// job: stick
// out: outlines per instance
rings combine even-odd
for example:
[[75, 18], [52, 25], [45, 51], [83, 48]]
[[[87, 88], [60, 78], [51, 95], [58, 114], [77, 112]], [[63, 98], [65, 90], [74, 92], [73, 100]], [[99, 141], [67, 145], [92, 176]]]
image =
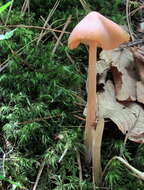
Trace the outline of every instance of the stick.
[[36, 180], [34, 185], [33, 190], [36, 190], [38, 184], [43, 170], [45, 165], [45, 159], [44, 159], [40, 166], [40, 167]]
[[103, 172], [103, 177], [108, 167], [112, 161], [117, 159], [118, 160], [123, 164], [130, 170], [135, 174], [133, 175], [139, 179], [144, 180], [144, 172], [142, 172], [138, 170], [132, 166], [125, 160], [121, 157], [119, 156], [115, 156], [110, 160], [109, 161], [105, 168]]
[[[3, 27], [12, 28], [25, 28], [34, 29], [45, 30], [52, 31], [60, 33], [63, 31], [55, 29], [54, 29], [47, 27], [34, 26], [28, 25], [24, 25], [20, 24], [18, 25], [12, 25], [0, 26], [0, 28], [5, 28]], [[66, 32], [66, 30], [64, 33], [70, 34], [70, 32]]]
[[67, 20], [60, 35], [56, 43], [54, 49], [53, 47], [52, 55], [54, 55], [57, 48], [64, 33], [71, 20], [71, 15], [70, 15]]

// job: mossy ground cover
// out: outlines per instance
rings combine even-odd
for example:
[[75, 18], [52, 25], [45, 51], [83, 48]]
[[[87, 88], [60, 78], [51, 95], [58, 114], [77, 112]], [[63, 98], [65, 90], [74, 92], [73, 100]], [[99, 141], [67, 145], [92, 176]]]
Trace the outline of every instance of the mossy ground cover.
[[[56, 39], [51, 31], [47, 31], [38, 44], [39, 35], [41, 31], [37, 28], [17, 27], [12, 39], [0, 41], [0, 52], [1, 62], [7, 66], [1, 71], [0, 82], [0, 121], [1, 125], [0, 130], [0, 174], [1, 178], [0, 187], [3, 190], [34, 189], [35, 185], [37, 190], [89, 190], [93, 189], [91, 167], [84, 162], [83, 127], [85, 122], [76, 116], [83, 117], [82, 113], [85, 105], [86, 97], [85, 87], [86, 81], [87, 59], [87, 52], [85, 47], [83, 46], [72, 52], [67, 47], [68, 32], [64, 35], [61, 41], [64, 44], [58, 46], [54, 55], [52, 55], [52, 51], [56, 43]], [[34, 0], [30, 1], [30, 9], [22, 12], [24, 0], [20, 0], [14, 2], [8, 18], [7, 25], [17, 25], [21, 24], [29, 26], [43, 26], [44, 22], [42, 18], [46, 19], [51, 12], [56, 1], [52, 0], [47, 1], [43, 0]], [[106, 170], [103, 179], [103, 189], [124, 190], [144, 190], [144, 183], [131, 174], [126, 168], [117, 161], [113, 161]], [[69, 15], [72, 15], [72, 19], [66, 30], [70, 32], [74, 26], [87, 12], [78, 0], [71, 1], [61, 0], [48, 23], [54, 28], [62, 30], [65, 23]], [[120, 155], [123, 145], [124, 136], [119, 132], [113, 123], [106, 124], [103, 138], [102, 153], [102, 164], [104, 168], [110, 159], [116, 155]], [[125, 5], [118, 0], [112, 1], [97, 0], [99, 1], [89, 1], [88, 8], [99, 11], [118, 23], [125, 23], [125, 13], [120, 11]], [[144, 166], [144, 146], [128, 141], [123, 153], [126, 158], [132, 165], [141, 170]], [[8, 15], [8, 9], [0, 17], [1, 26], [4, 25]], [[4, 33], [11, 30], [10, 26], [0, 29]], [[59, 37], [60, 33], [54, 33]], [[0, 3], [5, 3], [5, 0]]]

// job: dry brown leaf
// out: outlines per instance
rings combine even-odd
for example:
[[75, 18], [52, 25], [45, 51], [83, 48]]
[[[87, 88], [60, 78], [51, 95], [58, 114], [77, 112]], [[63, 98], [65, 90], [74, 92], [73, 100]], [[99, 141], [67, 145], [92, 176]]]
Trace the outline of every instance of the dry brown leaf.
[[131, 48], [131, 52], [133, 53], [134, 61], [134, 63], [136, 67], [138, 78], [139, 76], [139, 81], [137, 81], [136, 86], [137, 101], [144, 104], [144, 55], [143, 48]]
[[137, 91], [137, 101], [144, 104], [144, 83], [140, 81], [138, 81], [137, 84], [137, 89], [136, 87]]
[[[108, 118], [114, 122], [122, 133], [125, 134], [127, 134], [128, 139], [129, 139], [136, 142], [143, 143], [144, 143], [144, 111], [141, 106], [136, 103], [129, 103], [127, 106], [120, 103], [116, 100], [114, 87], [111, 81], [107, 81], [105, 85], [104, 90], [103, 92], [97, 93], [97, 117], [100, 118]], [[86, 110], [85, 108], [84, 113], [86, 116]]]
[[128, 138], [133, 141], [138, 142], [144, 143], [144, 111], [141, 106], [136, 103], [130, 103], [130, 104], [126, 106], [117, 102], [115, 96], [114, 87], [111, 81], [108, 81], [105, 86], [104, 89], [106, 90], [102, 93], [99, 93], [97, 97], [98, 101], [98, 113], [99, 117], [102, 117], [111, 119], [118, 127], [122, 132], [124, 134], [128, 133]]
[[135, 48], [131, 48], [132, 54], [133, 52], [134, 62], [135, 64], [137, 69], [137, 73], [139, 76], [140, 80], [144, 82], [144, 54], [143, 50], [140, 50]]
[[114, 49], [114, 50], [105, 51], [103, 50], [100, 55], [100, 58], [105, 61], [109, 66], [110, 63], [112, 71], [115, 85], [116, 95], [117, 99], [120, 101], [135, 101], [136, 99], [136, 78], [135, 67], [133, 61], [133, 57], [132, 53], [128, 50], [126, 49], [122, 50], [118, 49]]

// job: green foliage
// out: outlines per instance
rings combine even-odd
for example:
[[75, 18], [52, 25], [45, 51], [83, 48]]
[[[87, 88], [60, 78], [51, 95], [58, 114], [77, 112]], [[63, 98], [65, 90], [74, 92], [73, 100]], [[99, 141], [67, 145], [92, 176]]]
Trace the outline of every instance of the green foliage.
[[14, 190], [18, 188], [21, 189], [26, 189], [26, 188], [22, 186], [22, 185], [9, 179], [5, 178], [4, 176], [0, 176], [0, 180], [3, 181], [5, 181], [11, 184], [12, 185], [12, 189]]
[[4, 11], [10, 6], [13, 1], [14, 0], [10, 1], [5, 4], [1, 6], [0, 7], [0, 14]]
[[134, 174], [130, 173], [128, 169], [118, 161], [114, 160], [113, 160], [108, 168], [108, 171], [106, 175], [105, 180], [106, 184], [108, 185], [110, 189], [114, 190], [116, 189], [121, 190], [136, 189], [143, 190], [144, 184], [144, 182], [134, 176]]
[[[80, 188], [84, 190], [93, 190], [91, 168], [84, 161], [83, 157], [84, 152], [83, 141], [83, 130], [80, 126], [84, 126], [84, 122], [76, 119], [75, 115], [82, 114], [83, 108], [78, 96], [85, 96], [85, 86], [86, 72], [87, 52], [83, 45], [79, 49], [72, 52], [67, 49], [67, 40], [68, 34], [65, 34], [62, 39], [63, 46], [58, 46], [55, 55], [52, 55], [52, 51], [55, 45], [56, 41], [51, 32], [47, 32], [38, 45], [36, 44], [41, 31], [36, 29], [24, 28], [17, 28], [12, 37], [7, 40], [0, 40], [0, 50], [1, 63], [5, 65], [0, 77], [0, 120], [1, 126], [0, 128], [1, 136], [0, 149], [1, 147], [0, 158], [1, 174], [5, 173], [5, 177], [1, 177], [0, 188], [3, 190], [18, 190], [22, 188], [32, 189], [34, 185], [41, 166], [44, 161], [44, 167], [36, 190], [79, 190]], [[103, 139], [102, 158], [103, 169], [113, 156], [121, 154], [136, 167], [140, 169], [144, 166], [143, 161], [144, 147], [136, 145], [130, 142], [124, 147], [123, 142], [123, 137], [120, 135], [115, 136], [111, 125], [107, 137]], [[22, 24], [42, 27], [43, 23], [39, 16], [46, 18], [55, 4], [55, 0], [46, 1], [34, 0], [30, 1], [30, 14], [22, 14], [21, 10], [24, 0], [14, 1], [7, 24], [12, 25]], [[102, 183], [107, 187], [120, 190], [137, 189], [141, 190], [144, 186], [140, 180], [135, 180], [134, 176], [117, 161], [113, 161], [107, 170]], [[73, 1], [61, 0], [59, 5], [49, 22], [53, 28], [57, 27], [61, 30], [69, 15], [73, 15], [71, 23], [66, 30], [70, 31], [80, 18], [82, 18], [86, 13], [79, 1], [75, 0]], [[119, 23], [123, 22], [124, 18], [119, 10], [123, 6], [121, 0], [111, 1], [94, 1], [90, 0], [88, 3], [92, 10], [98, 10]], [[79, 165], [77, 152], [80, 152], [83, 180], [79, 180]], [[2, 20], [6, 21], [7, 15], [6, 10], [2, 15]], [[10, 30], [3, 26], [3, 31], [6, 35]], [[75, 63], [72, 64], [67, 54], [69, 54]], [[123, 176], [128, 174], [127, 179]], [[56, 33], [58, 37], [60, 33]]]

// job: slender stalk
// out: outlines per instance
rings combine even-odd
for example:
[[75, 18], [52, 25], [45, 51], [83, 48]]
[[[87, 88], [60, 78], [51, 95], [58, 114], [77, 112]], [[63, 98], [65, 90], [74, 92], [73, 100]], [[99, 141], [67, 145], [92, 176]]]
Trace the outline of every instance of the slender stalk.
[[104, 118], [100, 118], [97, 123], [96, 129], [94, 134], [93, 132], [92, 152], [92, 159], [93, 171], [92, 169], [93, 173], [93, 183], [96, 183], [96, 185], [100, 185], [101, 183], [102, 175], [101, 158], [101, 149], [102, 139], [104, 127]]
[[89, 59], [88, 76], [88, 89], [87, 106], [87, 113], [85, 129], [85, 143], [88, 150], [87, 155], [87, 161], [89, 161], [91, 160], [92, 144], [92, 140], [93, 132], [95, 131], [96, 121], [96, 55], [97, 43], [96, 45], [93, 41], [89, 46]]
[[89, 60], [88, 77], [88, 96], [87, 100], [88, 104], [87, 110], [86, 127], [95, 126], [96, 114], [96, 51], [97, 47], [95, 43], [91, 43], [91, 45], [89, 47]]
[[102, 173], [101, 162], [101, 145], [103, 132], [104, 126], [104, 119], [102, 118], [99, 119], [98, 123], [96, 123], [96, 54], [97, 44], [96, 44], [93, 42], [92, 42], [89, 47], [89, 59], [88, 78], [88, 88], [87, 107], [87, 113], [85, 131], [85, 140], [86, 146], [88, 149], [87, 160], [90, 161], [92, 156], [93, 174], [93, 180], [94, 184], [99, 185], [101, 182]]

